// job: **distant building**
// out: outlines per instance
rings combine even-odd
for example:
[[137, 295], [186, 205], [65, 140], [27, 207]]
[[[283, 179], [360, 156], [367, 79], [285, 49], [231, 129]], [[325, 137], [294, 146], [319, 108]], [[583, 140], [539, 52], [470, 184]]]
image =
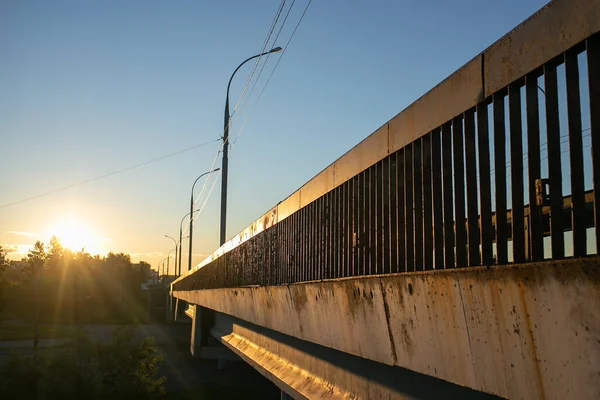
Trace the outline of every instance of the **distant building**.
[[158, 271], [151, 269], [150, 265], [144, 262], [139, 262], [141, 263], [133, 264], [133, 266], [139, 268], [140, 272], [142, 273], [144, 278], [142, 279], [141, 288], [143, 290], [149, 290], [150, 286], [158, 284]]

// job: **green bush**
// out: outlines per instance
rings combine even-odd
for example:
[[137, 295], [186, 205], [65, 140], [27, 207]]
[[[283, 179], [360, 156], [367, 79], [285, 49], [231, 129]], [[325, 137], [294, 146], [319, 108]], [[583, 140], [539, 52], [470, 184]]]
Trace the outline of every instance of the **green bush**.
[[135, 327], [125, 326], [113, 330], [109, 343], [92, 342], [82, 330], [75, 337], [64, 345], [53, 355], [38, 359], [36, 363], [32, 358], [11, 358], [0, 371], [0, 398], [5, 399], [154, 399], [165, 396], [164, 377], [158, 377], [158, 371], [162, 358], [157, 352], [152, 338], [147, 338], [138, 342], [134, 340]]

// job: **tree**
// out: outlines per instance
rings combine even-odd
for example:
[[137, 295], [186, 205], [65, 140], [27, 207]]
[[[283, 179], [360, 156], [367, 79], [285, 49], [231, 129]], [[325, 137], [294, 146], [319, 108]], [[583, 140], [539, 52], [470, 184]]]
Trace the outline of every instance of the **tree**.
[[117, 398], [121, 396], [125, 398], [150, 398], [164, 393], [163, 385], [166, 378], [157, 378], [159, 367], [163, 358], [157, 353], [153, 337], [148, 337], [136, 344], [134, 340], [135, 326], [124, 326], [113, 330], [110, 342], [103, 348], [99, 358], [99, 369], [103, 379], [102, 398]]
[[0, 368], [0, 398], [10, 398], [29, 399], [44, 398], [49, 400], [61, 399], [155, 399], [165, 395], [164, 383], [167, 378], [158, 376], [158, 370], [163, 358], [158, 354], [152, 338], [135, 340], [135, 327], [129, 326], [113, 330], [110, 341], [106, 343], [92, 341], [81, 329], [74, 338], [65, 344], [55, 353], [36, 363], [26, 358], [13, 358]]
[[47, 254], [44, 247], [44, 243], [40, 241], [36, 241], [33, 249], [28, 252], [27, 256], [27, 260], [30, 267], [28, 274], [28, 279], [32, 279], [37, 278], [39, 273], [45, 266], [47, 258]]
[[49, 244], [46, 250], [46, 260], [47, 258], [46, 268], [50, 270], [49, 273], [59, 273], [56, 275], [60, 275], [61, 269], [64, 265], [63, 264], [65, 254], [65, 250], [58, 239], [54, 235], [50, 240]]
[[8, 262], [8, 261], [6, 258], [6, 252], [0, 244], [0, 268], [4, 268], [7, 266]]
[[68, 323], [87, 323], [92, 322], [115, 323], [142, 321], [147, 318], [147, 298], [141, 287], [142, 282], [147, 281], [145, 274], [151, 267], [147, 263], [132, 264], [130, 256], [122, 253], [109, 253], [106, 257], [94, 256], [82, 251], [74, 253], [62, 246], [57, 238], [53, 237], [46, 246], [41, 241], [35, 244], [24, 260], [19, 281], [11, 283], [10, 300], [6, 302], [6, 307], [12, 316], [29, 319], [33, 324], [45, 322], [53, 324]]
[[151, 272], [150, 274], [151, 269], [151, 265], [143, 261], [138, 262], [139, 268], [141, 282], [145, 282], [149, 280], [151, 277]]
[[33, 281], [35, 294], [34, 323], [34, 337], [33, 341], [34, 353], [34, 360], [37, 360], [37, 352], [39, 340], [40, 305], [40, 274], [44, 267], [47, 259], [47, 255], [44, 248], [44, 244], [40, 241], [36, 241], [33, 249], [27, 255], [30, 268], [30, 281]]
[[65, 250], [56, 236], [53, 236], [50, 240], [49, 245], [47, 251], [47, 255], [49, 259], [59, 259], [63, 257]]
[[7, 289], [8, 283], [6, 275], [6, 271], [9, 265], [9, 263], [6, 257], [6, 253], [0, 244], [0, 311], [2, 310], [4, 303], [5, 293]]

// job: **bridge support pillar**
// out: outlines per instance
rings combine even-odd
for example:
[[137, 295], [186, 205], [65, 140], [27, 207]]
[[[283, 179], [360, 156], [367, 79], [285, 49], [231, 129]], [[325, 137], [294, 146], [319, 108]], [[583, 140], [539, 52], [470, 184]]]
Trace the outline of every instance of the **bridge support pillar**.
[[192, 319], [191, 339], [190, 344], [190, 351], [192, 356], [207, 359], [216, 359], [218, 362], [218, 369], [226, 368], [232, 361], [240, 361], [239, 357], [220, 343], [215, 341], [211, 333], [215, 323], [215, 314], [214, 310], [191, 304], [184, 313]]
[[183, 300], [176, 298], [175, 298], [174, 319], [174, 321], [178, 322], [182, 321], [185, 317], [185, 310], [187, 303]]
[[173, 298], [167, 291], [166, 296], [165, 309], [166, 313], [165, 318], [166, 318], [166, 322], [169, 323], [174, 321], [173, 308], [173, 306], [172, 308], [174, 296]]
[[[191, 340], [190, 345], [190, 351], [193, 356], [202, 356], [200, 349], [209, 347], [209, 342], [210, 332], [214, 324], [214, 311], [197, 305], [189, 305], [188, 312], [185, 313], [192, 318]], [[203, 350], [202, 353], [206, 353]]]
[[[206, 325], [206, 318], [207, 310], [200, 306], [194, 305], [190, 305], [188, 309], [190, 311], [187, 315], [191, 314], [192, 320], [191, 338], [190, 347], [190, 351], [193, 356], [199, 356], [202, 345], [206, 345], [207, 338], [205, 336], [203, 339], [203, 325]], [[202, 320], [204, 315], [204, 321]]]

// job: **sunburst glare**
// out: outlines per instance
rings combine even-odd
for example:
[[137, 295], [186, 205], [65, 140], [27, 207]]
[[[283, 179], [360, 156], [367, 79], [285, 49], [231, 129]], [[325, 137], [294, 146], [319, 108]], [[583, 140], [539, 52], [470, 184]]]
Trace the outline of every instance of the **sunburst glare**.
[[82, 220], [72, 218], [58, 221], [49, 229], [49, 237], [55, 236], [63, 247], [75, 252], [80, 251], [84, 251], [91, 254], [98, 254], [103, 255], [105, 252], [102, 245], [102, 239], [93, 233], [89, 228]]

